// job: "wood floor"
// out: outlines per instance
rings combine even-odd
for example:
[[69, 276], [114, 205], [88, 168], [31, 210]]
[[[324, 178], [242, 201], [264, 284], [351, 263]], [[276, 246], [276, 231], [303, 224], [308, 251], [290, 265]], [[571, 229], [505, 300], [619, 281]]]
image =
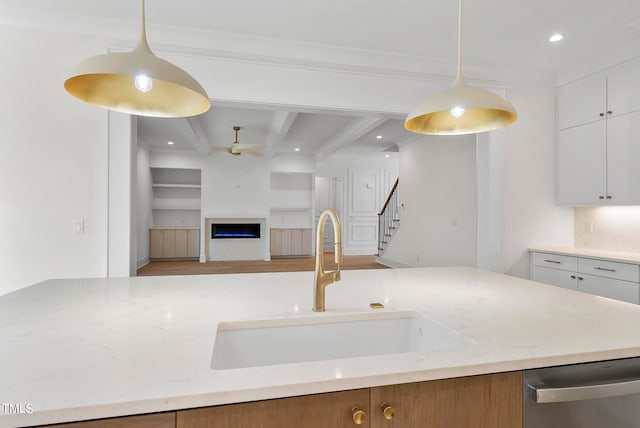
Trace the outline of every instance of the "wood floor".
[[[279, 272], [306, 271], [313, 271], [315, 267], [315, 257], [304, 257], [300, 258], [275, 258], [270, 261], [249, 260], [235, 261], [224, 261], [200, 263], [199, 261], [153, 261], [141, 268], [137, 272], [138, 276], [181, 275], [216, 274], [244, 273]], [[341, 270], [373, 269], [385, 269], [389, 267], [376, 263], [374, 254], [363, 256], [344, 256]], [[324, 253], [324, 265], [326, 271], [335, 269], [333, 253]]]

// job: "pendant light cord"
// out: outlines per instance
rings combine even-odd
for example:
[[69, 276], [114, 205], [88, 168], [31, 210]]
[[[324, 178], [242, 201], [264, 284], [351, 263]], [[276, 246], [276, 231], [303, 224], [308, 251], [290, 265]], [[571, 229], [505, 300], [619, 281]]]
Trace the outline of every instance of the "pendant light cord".
[[142, 18], [141, 33], [140, 40], [136, 49], [145, 50], [151, 52], [150, 48], [147, 41], [146, 34], [146, 23], [145, 4], [145, 0], [141, 0], [142, 8]]
[[457, 67], [457, 71], [456, 82], [462, 81], [461, 66], [461, 61], [462, 39], [462, 0], [459, 0], [458, 17], [458, 44]]

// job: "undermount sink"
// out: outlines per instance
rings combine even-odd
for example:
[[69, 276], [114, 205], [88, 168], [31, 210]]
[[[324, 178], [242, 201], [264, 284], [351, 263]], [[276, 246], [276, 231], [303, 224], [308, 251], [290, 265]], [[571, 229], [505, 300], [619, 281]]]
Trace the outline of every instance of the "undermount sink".
[[349, 358], [427, 351], [449, 350], [464, 347], [472, 342], [456, 331], [441, 325], [417, 312], [404, 311], [361, 314], [233, 322], [226, 322], [218, 324], [211, 365], [212, 369], [220, 370]]

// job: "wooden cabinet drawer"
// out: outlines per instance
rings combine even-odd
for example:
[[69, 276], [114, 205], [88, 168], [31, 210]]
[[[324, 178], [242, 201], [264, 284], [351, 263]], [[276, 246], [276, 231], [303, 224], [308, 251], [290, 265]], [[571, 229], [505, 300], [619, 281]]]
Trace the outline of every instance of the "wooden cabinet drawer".
[[578, 290], [588, 293], [636, 304], [640, 304], [640, 283], [632, 282], [586, 274], [580, 274], [578, 284]]
[[578, 289], [577, 280], [577, 275], [573, 272], [541, 266], [534, 266], [532, 270], [531, 280], [540, 282], [569, 289], [576, 290]]
[[534, 252], [532, 255], [532, 260], [534, 265], [539, 266], [543, 266], [556, 269], [560, 269], [570, 271], [577, 271], [578, 265], [577, 261], [577, 257], [573, 256], [560, 255], [554, 254]]
[[633, 264], [586, 258], [578, 258], [578, 272], [582, 274], [586, 274], [628, 281], [640, 282], [640, 266]]

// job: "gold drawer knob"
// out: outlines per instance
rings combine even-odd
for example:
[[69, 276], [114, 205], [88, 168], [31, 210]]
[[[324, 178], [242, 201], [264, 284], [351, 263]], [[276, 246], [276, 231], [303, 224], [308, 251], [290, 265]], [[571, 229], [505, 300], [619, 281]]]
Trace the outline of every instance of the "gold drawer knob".
[[360, 425], [364, 424], [366, 417], [366, 412], [360, 408], [358, 407], [353, 407], [352, 409], [352, 413], [353, 421], [355, 424]]
[[381, 404], [381, 408], [383, 415], [386, 420], [392, 420], [395, 414], [395, 408], [389, 404], [385, 402]]

